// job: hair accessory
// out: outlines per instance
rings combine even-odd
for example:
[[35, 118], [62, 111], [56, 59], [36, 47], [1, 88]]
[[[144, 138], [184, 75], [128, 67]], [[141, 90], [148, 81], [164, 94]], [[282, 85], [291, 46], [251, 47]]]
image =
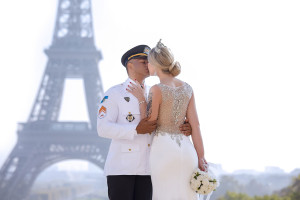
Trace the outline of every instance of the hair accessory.
[[161, 52], [161, 48], [165, 47], [166, 46], [162, 43], [161, 42], [162, 39], [160, 39], [156, 46], [154, 50], [155, 50], [156, 53], [160, 53]]
[[173, 69], [177, 61], [174, 60], [172, 64], [170, 65], [169, 70], [170, 71]]
[[156, 53], [160, 53], [161, 51], [159, 48], [155, 47], [155, 49], [154, 49]]

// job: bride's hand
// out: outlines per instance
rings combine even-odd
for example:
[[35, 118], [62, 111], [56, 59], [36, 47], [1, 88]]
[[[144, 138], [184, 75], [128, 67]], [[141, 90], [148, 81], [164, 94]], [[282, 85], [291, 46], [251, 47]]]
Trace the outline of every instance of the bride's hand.
[[208, 170], [208, 166], [209, 166], [207, 162], [204, 157], [200, 158], [198, 160], [198, 166], [201, 171], [203, 171], [207, 172]]
[[136, 84], [135, 84], [131, 82], [130, 81], [130, 85], [127, 86], [129, 87], [125, 89], [130, 92], [132, 94], [137, 98], [139, 102], [144, 101], [145, 101], [145, 89], [141, 87], [139, 82], [137, 81], [136, 80]]

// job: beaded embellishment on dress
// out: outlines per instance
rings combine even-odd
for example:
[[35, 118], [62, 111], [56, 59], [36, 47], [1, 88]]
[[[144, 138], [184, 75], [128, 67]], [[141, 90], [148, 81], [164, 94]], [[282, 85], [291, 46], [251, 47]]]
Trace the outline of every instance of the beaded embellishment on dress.
[[[183, 140], [183, 135], [179, 129], [179, 126], [184, 123], [186, 115], [188, 105], [193, 92], [191, 86], [185, 83], [181, 86], [174, 88], [160, 83], [157, 85], [161, 88], [162, 101], [159, 112], [158, 117], [158, 126], [155, 135], [170, 135], [171, 138], [176, 141], [176, 142], [180, 147], [182, 138]], [[148, 99], [151, 100], [151, 98]]]

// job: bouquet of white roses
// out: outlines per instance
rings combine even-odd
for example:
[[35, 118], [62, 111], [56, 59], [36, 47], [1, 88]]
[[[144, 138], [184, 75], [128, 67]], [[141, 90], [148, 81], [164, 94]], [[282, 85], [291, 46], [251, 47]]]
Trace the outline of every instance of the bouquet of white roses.
[[212, 173], [208, 173], [200, 170], [200, 169], [197, 168], [193, 173], [190, 181], [191, 187], [195, 192], [203, 195], [207, 195], [209, 194], [216, 189], [219, 185], [219, 181], [214, 177]]

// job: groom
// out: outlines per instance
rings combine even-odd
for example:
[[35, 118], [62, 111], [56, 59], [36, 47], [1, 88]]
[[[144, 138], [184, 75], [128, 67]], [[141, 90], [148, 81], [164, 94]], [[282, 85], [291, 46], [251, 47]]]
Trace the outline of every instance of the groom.
[[[152, 188], [149, 165], [149, 157], [152, 139], [152, 135], [148, 134], [155, 130], [157, 125], [157, 121], [149, 121], [140, 117], [139, 104], [146, 102], [140, 102], [130, 93], [126, 89], [128, 85], [136, 80], [141, 84], [149, 76], [147, 56], [150, 49], [147, 45], [139, 45], [127, 51], [122, 57], [121, 62], [126, 69], [129, 77], [124, 83], [111, 87], [105, 94], [99, 106], [97, 121], [97, 130], [99, 136], [112, 139], [105, 165], [104, 172], [107, 177], [108, 195], [110, 200], [152, 200]], [[182, 133], [186, 135], [191, 135], [191, 127], [189, 123], [179, 126]], [[144, 84], [140, 86], [145, 88]]]

